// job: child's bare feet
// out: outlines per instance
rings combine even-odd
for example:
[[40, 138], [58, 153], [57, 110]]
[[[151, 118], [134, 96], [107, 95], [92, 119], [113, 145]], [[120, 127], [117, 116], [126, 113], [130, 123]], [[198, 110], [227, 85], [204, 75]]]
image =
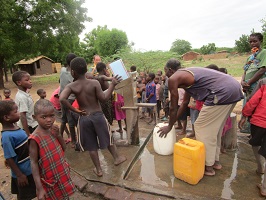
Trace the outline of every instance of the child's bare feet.
[[102, 177], [103, 176], [103, 172], [100, 170], [96, 170], [98, 169], [94, 168], [93, 171], [98, 177]]
[[186, 135], [187, 138], [191, 138], [195, 137], [195, 133], [192, 132], [187, 134]]
[[124, 156], [120, 156], [114, 161], [114, 165], [117, 166], [122, 163], [126, 161], [128, 159]]

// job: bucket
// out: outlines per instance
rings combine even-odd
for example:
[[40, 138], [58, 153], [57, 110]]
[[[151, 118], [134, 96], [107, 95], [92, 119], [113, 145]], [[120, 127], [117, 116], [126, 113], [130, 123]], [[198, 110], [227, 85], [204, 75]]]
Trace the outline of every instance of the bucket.
[[166, 126], [169, 124], [167, 123], [158, 123], [155, 127], [153, 131], [153, 145], [155, 152], [161, 155], [169, 155], [173, 154], [174, 146], [174, 145], [176, 142], [176, 135], [175, 131], [174, 126], [172, 128], [170, 132], [168, 133], [166, 138], [162, 137], [163, 138], [159, 137], [159, 133], [157, 133], [160, 127]]

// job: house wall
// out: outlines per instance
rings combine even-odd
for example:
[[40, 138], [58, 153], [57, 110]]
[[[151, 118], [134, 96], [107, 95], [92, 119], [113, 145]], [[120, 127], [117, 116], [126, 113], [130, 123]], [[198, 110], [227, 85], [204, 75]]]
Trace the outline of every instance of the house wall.
[[19, 65], [19, 68], [20, 70], [28, 72], [30, 75], [34, 75], [35, 74], [34, 69], [34, 64], [27, 64], [29, 65], [23, 64], [25, 65]]
[[[53, 73], [52, 64], [52, 62], [51, 61], [44, 58], [41, 58], [41, 59], [35, 62], [35, 69], [36, 75], [51, 74]], [[38, 62], [40, 63], [37, 63]]]
[[193, 52], [188, 52], [183, 55], [183, 60], [186, 61], [197, 59], [197, 56], [200, 54]]

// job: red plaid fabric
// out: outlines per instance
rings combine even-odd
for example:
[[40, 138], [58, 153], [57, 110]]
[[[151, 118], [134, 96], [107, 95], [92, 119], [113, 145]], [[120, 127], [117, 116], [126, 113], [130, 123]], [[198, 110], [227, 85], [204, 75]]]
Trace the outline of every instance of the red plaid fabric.
[[68, 197], [75, 192], [75, 187], [70, 177], [70, 171], [69, 166], [64, 157], [64, 153], [59, 142], [52, 134], [45, 136], [41, 136], [35, 133], [30, 135], [29, 139], [32, 139], [36, 141], [39, 147], [39, 168], [42, 184], [49, 197], [46, 199], [53, 200], [64, 199]]

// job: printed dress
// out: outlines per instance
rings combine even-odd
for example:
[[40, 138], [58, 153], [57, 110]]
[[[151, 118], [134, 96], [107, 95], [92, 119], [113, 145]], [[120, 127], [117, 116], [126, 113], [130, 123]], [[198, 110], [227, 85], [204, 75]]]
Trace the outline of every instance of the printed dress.
[[64, 153], [59, 142], [52, 134], [45, 136], [40, 136], [34, 133], [29, 136], [29, 139], [35, 140], [38, 145], [39, 149], [39, 160], [38, 162], [40, 175], [43, 186], [49, 197], [45, 199], [54, 200], [69, 198], [68, 197], [75, 192], [75, 187], [70, 177], [70, 171], [69, 166], [64, 157]]

